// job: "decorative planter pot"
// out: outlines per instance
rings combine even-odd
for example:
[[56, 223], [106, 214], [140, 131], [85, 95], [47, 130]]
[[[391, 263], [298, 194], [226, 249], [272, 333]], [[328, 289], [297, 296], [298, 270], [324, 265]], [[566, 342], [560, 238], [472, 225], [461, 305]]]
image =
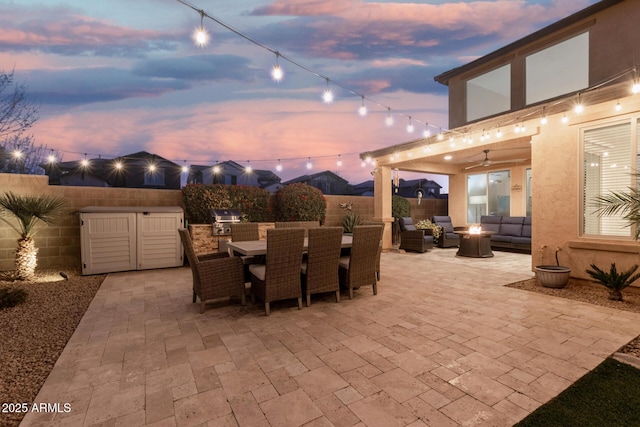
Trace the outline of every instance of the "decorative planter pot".
[[567, 285], [570, 275], [571, 269], [567, 267], [552, 265], [541, 265], [535, 267], [536, 277], [542, 286], [552, 288], [563, 288]]

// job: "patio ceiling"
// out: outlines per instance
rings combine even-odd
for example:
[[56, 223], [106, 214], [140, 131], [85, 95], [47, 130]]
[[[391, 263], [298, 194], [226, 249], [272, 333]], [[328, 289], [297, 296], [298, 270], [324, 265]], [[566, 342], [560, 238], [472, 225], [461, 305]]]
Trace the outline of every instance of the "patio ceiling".
[[[452, 175], [468, 171], [481, 170], [487, 168], [495, 169], [496, 166], [505, 167], [516, 164], [529, 164], [531, 157], [531, 134], [535, 133], [538, 129], [532, 129], [533, 132], [517, 138], [508, 138], [504, 137], [500, 140], [469, 143], [463, 143], [459, 137], [453, 148], [449, 141], [443, 141], [433, 144], [428, 144], [423, 140], [418, 140], [401, 146], [391, 147], [395, 149], [382, 153], [378, 152], [373, 156], [378, 166], [386, 166], [399, 169], [404, 171]], [[489, 150], [488, 157], [493, 164], [486, 166], [478, 166], [468, 170], [464, 168], [480, 164], [485, 158], [484, 150]], [[447, 160], [445, 156], [452, 156]]]

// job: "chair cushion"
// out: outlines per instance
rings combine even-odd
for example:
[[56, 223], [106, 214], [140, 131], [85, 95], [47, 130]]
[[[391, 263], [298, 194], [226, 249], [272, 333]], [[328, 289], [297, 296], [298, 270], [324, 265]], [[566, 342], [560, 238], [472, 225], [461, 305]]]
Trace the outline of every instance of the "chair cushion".
[[340, 257], [339, 263], [339, 267], [346, 269], [348, 269], [349, 268], [350, 258], [349, 256], [342, 256], [344, 257]]
[[425, 235], [424, 238], [424, 242], [426, 243], [433, 244], [434, 242], [434, 237], [431, 235]]
[[481, 216], [481, 226], [482, 230], [487, 231], [498, 233], [500, 232], [500, 224], [502, 217], [500, 216]]
[[525, 217], [524, 224], [522, 230], [522, 236], [525, 237], [531, 238], [532, 222], [532, 217]]
[[512, 224], [514, 223], [509, 224], [501, 223], [499, 229], [499, 233], [500, 235], [511, 236], [521, 236], [522, 232], [522, 224]]
[[531, 245], [531, 238], [529, 237], [519, 237], [515, 236], [513, 237], [512, 238], [512, 243], [516, 244], [527, 245]]
[[260, 280], [264, 281], [265, 280], [266, 270], [266, 265], [262, 264], [251, 264], [250, 266], [249, 264], [249, 269], [250, 273]]
[[433, 222], [437, 225], [441, 227], [445, 233], [452, 233], [455, 231], [454, 230], [451, 219], [449, 216], [434, 216], [433, 218]]
[[399, 223], [401, 231], [411, 231], [416, 230], [416, 229], [415, 225], [414, 225], [411, 217], [403, 217], [399, 219]]

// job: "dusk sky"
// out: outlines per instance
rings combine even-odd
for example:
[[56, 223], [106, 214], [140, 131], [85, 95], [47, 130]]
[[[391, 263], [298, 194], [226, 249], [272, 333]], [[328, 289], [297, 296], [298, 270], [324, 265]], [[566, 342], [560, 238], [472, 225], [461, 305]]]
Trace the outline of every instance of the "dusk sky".
[[[428, 121], [432, 133], [447, 126], [447, 88], [433, 81], [436, 75], [466, 63], [590, 5], [594, 0], [403, 1], [327, 0], [190, 0], [192, 5], [250, 37], [350, 90], [346, 91], [330, 83], [336, 99], [329, 105], [321, 100], [327, 81], [280, 58], [279, 63], [285, 73], [282, 82], [273, 82], [270, 73], [277, 57], [206, 18], [203, 23], [211, 38], [205, 47], [195, 46], [192, 35], [200, 23], [200, 14], [175, 0], [0, 0], [0, 71], [15, 72], [16, 81], [27, 84], [29, 93], [40, 106], [40, 119], [32, 131], [36, 143], [61, 152], [65, 161], [96, 157], [110, 158], [145, 150], [181, 164], [213, 165], [216, 161], [233, 160], [256, 168], [274, 170], [284, 181], [308, 173], [332, 170], [353, 184], [370, 179], [371, 166], [363, 168], [357, 154], [420, 138]], [[367, 96], [367, 116], [358, 115], [361, 97], [348, 91]], [[386, 110], [375, 103], [391, 108], [394, 126], [385, 125]], [[412, 116], [415, 132], [407, 134], [408, 116]], [[275, 171], [279, 158], [284, 170]], [[314, 167], [305, 169], [309, 156]], [[341, 154], [342, 166], [335, 164]]]

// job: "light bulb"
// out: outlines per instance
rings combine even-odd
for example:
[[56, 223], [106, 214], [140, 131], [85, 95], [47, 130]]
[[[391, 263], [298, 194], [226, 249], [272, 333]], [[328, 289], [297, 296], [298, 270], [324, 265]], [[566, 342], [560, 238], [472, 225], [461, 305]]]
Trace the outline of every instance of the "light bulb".
[[306, 162], [306, 169], [308, 169], [308, 170], [312, 169], [313, 166], [309, 157], [307, 164]]
[[423, 135], [424, 138], [429, 138], [431, 136], [431, 132], [430, 132], [429, 128], [428, 128], [424, 130], [422, 135]]
[[548, 120], [546, 116], [543, 116], [540, 121], [540, 122], [542, 125], [546, 125], [548, 122]]
[[342, 160], [339, 158], [341, 157], [339, 157], [336, 163], [337, 166], [340, 167], [342, 166]]
[[55, 163], [56, 161], [56, 159], [54, 155], [49, 155], [48, 158], [48, 162], [51, 163]]
[[116, 170], [120, 170], [124, 167], [123, 166], [122, 162], [118, 161], [117, 161], [114, 166], [115, 166]]
[[156, 170], [156, 165], [152, 164], [151, 163], [148, 167], [148, 170], [151, 172], [155, 172]]
[[279, 82], [283, 79], [284, 74], [282, 69], [277, 63], [273, 68], [271, 74], [272, 77], [274, 81]]
[[635, 94], [636, 94], [640, 93], [640, 82], [636, 81], [634, 81], [634, 83], [632, 87], [632, 93]]
[[503, 134], [502, 133], [501, 129], [498, 129], [497, 133], [496, 131], [496, 136], [497, 138], [501, 138]]
[[215, 175], [216, 173], [216, 175], [220, 173], [220, 166], [216, 166], [218, 165], [214, 166], [213, 166], [212, 170]]
[[22, 152], [18, 150], [14, 150], [13, 155], [14, 158], [18, 159], [22, 158], [23, 154]]
[[567, 114], [564, 114], [561, 120], [563, 124], [569, 123], [568, 122], [569, 120], [567, 116], [565, 115]]
[[440, 132], [437, 137], [438, 141], [442, 141], [444, 138], [444, 136], [442, 132]]
[[408, 127], [406, 129], [408, 133], [413, 133], [414, 131], [414, 127], [410, 122], [410, 124], [406, 126]]
[[189, 167], [185, 165], [185, 166], [182, 167], [182, 172], [184, 173], [188, 173], [189, 169]]
[[367, 110], [366, 106], [362, 105], [363, 106], [360, 106], [358, 111], [360, 116], [366, 116], [367, 112]]
[[334, 98], [334, 96], [331, 90], [327, 88], [323, 93], [322, 99], [323, 97], [323, 102], [329, 104], [333, 102]]
[[388, 113], [385, 119], [385, 124], [388, 126], [392, 126], [394, 122], [393, 117], [392, 117], [390, 108], [388, 108]]
[[250, 164], [246, 166], [244, 170], [246, 174], [248, 174], [252, 173], [252, 168]]
[[617, 111], [621, 111], [622, 109], [622, 107], [619, 101], [618, 101], [615, 106], [615, 110]]
[[584, 108], [582, 104], [577, 104], [574, 109], [575, 112], [579, 114], [583, 112], [584, 110]]
[[81, 165], [84, 167], [88, 167], [89, 165], [89, 161], [87, 159], [83, 159], [81, 162]]
[[276, 165], [276, 169], [279, 173], [280, 172], [284, 169], [283, 168], [280, 162]]

